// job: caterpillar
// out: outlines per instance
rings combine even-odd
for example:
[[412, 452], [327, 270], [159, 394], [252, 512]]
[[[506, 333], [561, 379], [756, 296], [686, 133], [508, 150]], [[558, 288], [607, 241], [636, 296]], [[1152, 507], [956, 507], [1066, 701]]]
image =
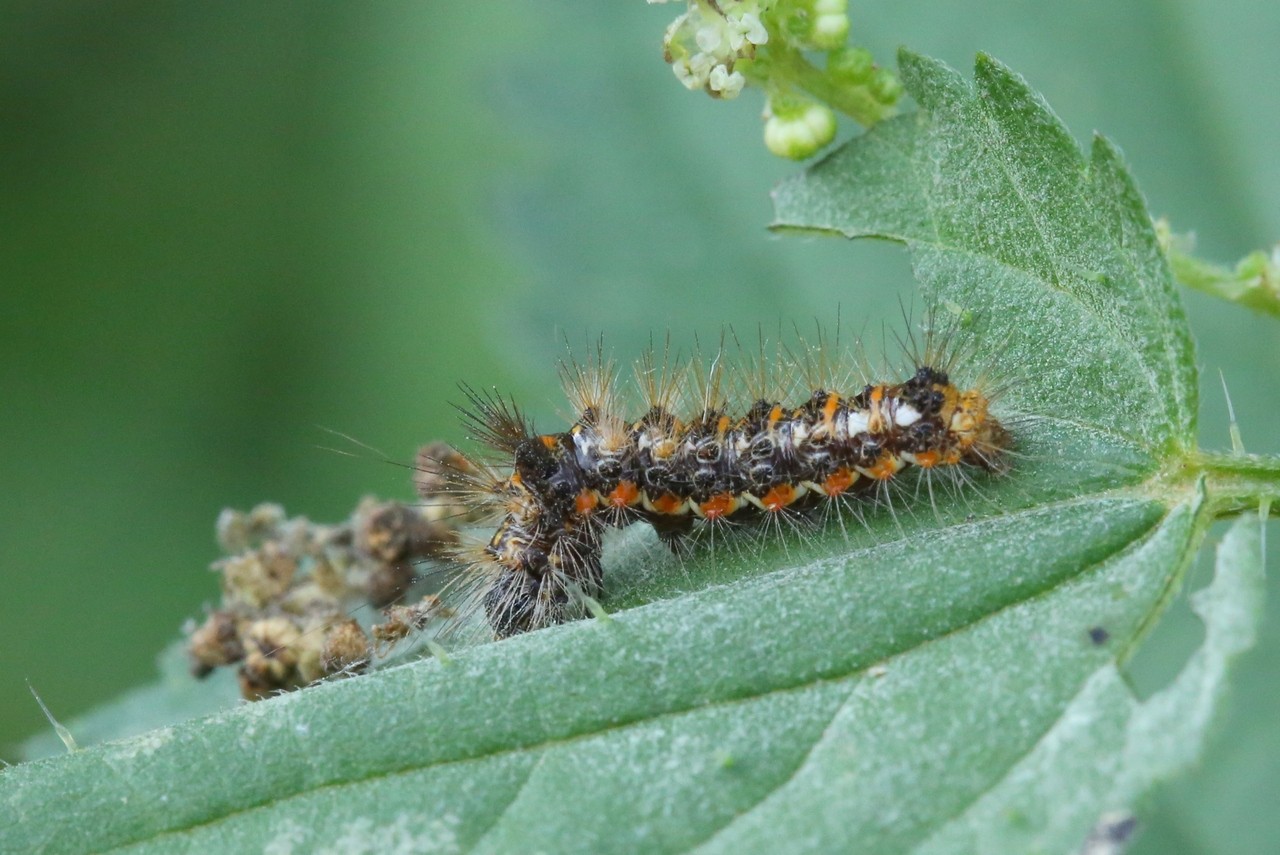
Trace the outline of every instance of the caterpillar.
[[[493, 636], [500, 639], [581, 617], [585, 606], [603, 594], [602, 532], [644, 521], [677, 552], [696, 527], [778, 519], [870, 498], [910, 466], [926, 471], [1003, 470], [1013, 437], [991, 410], [993, 394], [980, 382], [963, 389], [950, 379], [961, 353], [950, 333], [927, 336], [924, 349], [907, 345], [909, 367], [899, 382], [838, 382], [825, 351], [802, 348], [771, 364], [764, 357], [745, 360], [737, 371], [724, 368], [724, 344], [705, 370], [674, 367], [653, 348], [635, 367], [640, 400], [637, 417], [627, 418], [615, 365], [604, 358], [602, 346], [587, 366], [568, 360], [560, 372], [576, 418], [565, 431], [540, 434], [511, 398], [462, 386], [468, 402], [459, 408], [473, 437], [489, 449], [488, 457], [419, 458], [429, 485], [419, 491], [429, 499], [443, 482], [462, 497], [474, 516], [493, 518], [497, 526], [490, 538], [459, 553], [464, 584], [472, 584]], [[724, 386], [744, 387], [746, 405], [734, 408]], [[691, 414], [683, 418], [676, 408], [684, 398], [692, 398]]]
[[[785, 348], [768, 360], [762, 338], [759, 354], [728, 367], [724, 342], [705, 368], [695, 359], [684, 365], [651, 347], [636, 367], [640, 415], [629, 419], [618, 372], [599, 344], [591, 363], [562, 363], [562, 377], [574, 414], [567, 431], [540, 434], [512, 400], [465, 386], [464, 422], [489, 453], [469, 456], [440, 441], [421, 448], [414, 470], [421, 506], [364, 499], [345, 523], [321, 526], [265, 503], [247, 514], [224, 510], [216, 527], [225, 556], [211, 565], [222, 576], [223, 600], [202, 622], [186, 628], [193, 673], [200, 676], [237, 664], [241, 694], [251, 700], [370, 669], [404, 639], [442, 622], [446, 633], [476, 624], [466, 616], [481, 610], [492, 637], [504, 638], [581, 617], [603, 593], [602, 537], [605, 530], [646, 522], [671, 549], [682, 553], [697, 529], [756, 522], [777, 531], [821, 511], [854, 510], [883, 495], [906, 468], [952, 475], [963, 484], [970, 469], [1001, 472], [1012, 454], [1013, 436], [990, 409], [999, 391], [985, 369], [969, 388], [954, 383], [955, 368], [968, 357], [952, 330], [927, 334], [923, 349], [909, 339], [901, 382], [866, 382], [870, 368], [843, 369], [820, 334], [816, 347]], [[410, 603], [410, 592], [435, 575], [424, 563], [453, 579]], [[492, 524], [491, 536], [467, 547], [464, 527], [487, 522]], [[382, 614], [366, 627], [352, 613], [371, 606]], [[463, 588], [458, 610], [450, 587]]]

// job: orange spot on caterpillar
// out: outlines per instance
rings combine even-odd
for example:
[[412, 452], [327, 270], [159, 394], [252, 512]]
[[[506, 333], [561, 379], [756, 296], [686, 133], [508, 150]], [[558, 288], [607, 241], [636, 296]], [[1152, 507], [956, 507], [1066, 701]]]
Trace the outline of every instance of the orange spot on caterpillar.
[[890, 480], [902, 469], [903, 461], [895, 455], [889, 452], [883, 452], [874, 465], [866, 470], [871, 477], [878, 480]]
[[608, 494], [607, 503], [616, 508], [623, 508], [633, 506], [640, 498], [640, 492], [638, 486], [632, 481], [622, 481]]
[[822, 484], [823, 492], [830, 497], [834, 497], [848, 490], [858, 480], [858, 473], [847, 468], [842, 467], [825, 479]]
[[837, 394], [833, 392], [828, 394], [822, 412], [822, 420], [824, 425], [828, 431], [832, 430], [834, 419], [840, 408], [842, 401], [841, 397]]
[[667, 515], [673, 515], [678, 513], [686, 506], [685, 501], [670, 493], [665, 493], [655, 499], [651, 500], [650, 504], [654, 512]]
[[795, 502], [799, 495], [795, 487], [789, 484], [779, 484], [771, 488], [760, 500], [763, 507], [770, 512], [778, 512]]
[[738, 501], [731, 493], [719, 493], [699, 505], [699, 509], [703, 517], [710, 520], [714, 520], [731, 514], [740, 506]]
[[916, 465], [926, 469], [936, 467], [941, 461], [941, 456], [938, 451], [931, 450], [920, 452], [914, 455], [914, 461]]

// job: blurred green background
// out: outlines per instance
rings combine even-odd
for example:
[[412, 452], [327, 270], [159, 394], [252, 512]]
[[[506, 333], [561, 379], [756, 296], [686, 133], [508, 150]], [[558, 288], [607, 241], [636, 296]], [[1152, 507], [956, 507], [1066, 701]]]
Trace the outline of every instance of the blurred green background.
[[[546, 424], [560, 412], [554, 366], [566, 339], [580, 344], [601, 331], [621, 359], [637, 355], [654, 331], [684, 346], [728, 323], [747, 329], [833, 315], [893, 324], [913, 289], [906, 254], [893, 246], [771, 237], [769, 187], [797, 167], [771, 158], [761, 147], [758, 94], [723, 104], [683, 90], [660, 59], [660, 33], [679, 9], [642, 3], [285, 3], [9, 2], [0, 2], [0, 189], [0, 496], [0, 758], [45, 723], [25, 684], [28, 679], [63, 721], [154, 675], [154, 655], [215, 595], [213, 523], [219, 509], [270, 499], [321, 521], [342, 518], [363, 493], [410, 497], [404, 469], [319, 449], [341, 443], [320, 428], [340, 430], [406, 461], [424, 440], [462, 437], [450, 407], [459, 379], [512, 391]], [[1202, 255], [1227, 261], [1280, 238], [1280, 97], [1274, 54], [1280, 39], [1280, 6], [1261, 0], [1093, 0], [1069, 4], [919, 0], [853, 7], [854, 34], [886, 62], [899, 42], [968, 70], [978, 49], [1008, 62], [1041, 91], [1083, 143], [1096, 128], [1121, 144], [1155, 212], [1198, 234]], [[1141, 852], [1270, 852], [1280, 845], [1280, 727], [1280, 600], [1274, 575], [1265, 636], [1241, 667], [1226, 717], [1199, 773], [1160, 792]], [[1204, 445], [1225, 447], [1227, 418], [1218, 373], [1224, 373], [1250, 450], [1280, 452], [1277, 323], [1190, 293], [1185, 295], [1202, 363]], [[1154, 691], [1198, 643], [1198, 626], [1181, 602], [1134, 665], [1135, 684]]]

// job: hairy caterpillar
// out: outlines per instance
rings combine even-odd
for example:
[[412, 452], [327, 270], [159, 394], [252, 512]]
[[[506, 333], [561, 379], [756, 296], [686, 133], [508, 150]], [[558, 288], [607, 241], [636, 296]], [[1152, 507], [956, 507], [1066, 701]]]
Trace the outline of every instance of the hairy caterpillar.
[[[248, 514], [225, 511], [217, 529], [226, 556], [212, 565], [222, 576], [223, 602], [201, 623], [188, 626], [188, 649], [196, 675], [237, 664], [242, 695], [252, 700], [326, 679], [365, 671], [405, 638], [442, 621], [450, 631], [469, 622], [454, 617], [482, 610], [492, 636], [503, 638], [579, 617], [603, 594], [602, 534], [608, 528], [648, 522], [669, 547], [680, 552], [696, 528], [758, 523], [779, 532], [816, 511], [855, 510], [886, 494], [904, 469], [947, 474], [964, 484], [969, 469], [1003, 470], [1013, 437], [989, 409], [996, 392], [987, 378], [961, 389], [951, 378], [966, 356], [954, 329], [927, 334], [923, 349], [910, 338], [900, 382], [868, 382], [869, 368], [846, 369], [823, 340], [766, 358], [763, 339], [759, 353], [728, 368], [724, 345], [704, 367], [696, 360], [683, 366], [652, 349], [635, 368], [640, 400], [630, 419], [616, 368], [599, 349], [587, 366], [570, 360], [560, 372], [576, 417], [566, 431], [539, 434], [512, 400], [463, 386], [469, 403], [461, 408], [472, 435], [490, 449], [489, 457], [463, 455], [442, 442], [419, 450], [415, 481], [423, 503], [417, 507], [365, 499], [346, 522], [331, 526], [286, 517], [279, 506], [261, 505]], [[406, 598], [423, 578], [422, 561], [443, 567], [451, 582], [406, 605]], [[492, 536], [471, 546], [463, 546], [462, 525], [492, 522]], [[352, 616], [369, 606], [383, 610], [367, 627]], [[465, 591], [457, 611], [450, 586]]]
[[[823, 348], [789, 351], [772, 364], [762, 356], [726, 370], [723, 347], [705, 370], [680, 369], [650, 353], [635, 367], [641, 401], [636, 415], [628, 419], [615, 367], [601, 353], [586, 367], [571, 361], [561, 368], [565, 388], [577, 419], [563, 432], [539, 434], [512, 400], [463, 386], [469, 403], [461, 409], [474, 437], [491, 449], [491, 458], [420, 459], [431, 486], [419, 489], [429, 499], [443, 479], [477, 516], [495, 519], [497, 526], [490, 540], [459, 553], [476, 607], [483, 607], [492, 634], [500, 639], [581, 616], [583, 604], [602, 595], [601, 538], [604, 529], [646, 521], [676, 550], [695, 526], [771, 520], [869, 497], [909, 466], [927, 471], [1001, 470], [1012, 436], [990, 410], [992, 395], [981, 383], [962, 389], [951, 381], [961, 350], [953, 345], [952, 332], [927, 336], [925, 347], [907, 346], [909, 366], [900, 382], [842, 382]], [[744, 405], [734, 406], [723, 388], [742, 387]]]

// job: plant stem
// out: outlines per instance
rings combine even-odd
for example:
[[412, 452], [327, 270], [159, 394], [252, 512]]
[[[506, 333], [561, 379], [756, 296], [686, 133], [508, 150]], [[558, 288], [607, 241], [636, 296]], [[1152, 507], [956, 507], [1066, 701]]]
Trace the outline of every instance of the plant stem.
[[1260, 250], [1247, 256], [1233, 269], [1207, 262], [1176, 250], [1171, 250], [1168, 255], [1170, 266], [1175, 278], [1186, 286], [1258, 311], [1280, 317], [1280, 289], [1270, 274], [1270, 257]]
[[1214, 516], [1233, 515], [1241, 511], [1255, 509], [1261, 506], [1276, 506], [1276, 513], [1280, 515], [1280, 457], [1260, 455], [1198, 451], [1191, 460], [1192, 468], [1204, 473], [1207, 479], [1206, 487]]
[[781, 78], [829, 106], [846, 114], [864, 126], [869, 127], [895, 114], [895, 108], [876, 100], [867, 87], [842, 85], [830, 78], [826, 73], [809, 62], [802, 52], [779, 39], [768, 44], [768, 59], [770, 71], [775, 78]]
[[1280, 245], [1271, 254], [1258, 250], [1244, 257], [1233, 268], [1199, 259], [1192, 254], [1193, 242], [1189, 236], [1175, 234], [1166, 219], [1161, 219], [1155, 222], [1157, 234], [1175, 279], [1185, 286], [1251, 309], [1280, 317]]

